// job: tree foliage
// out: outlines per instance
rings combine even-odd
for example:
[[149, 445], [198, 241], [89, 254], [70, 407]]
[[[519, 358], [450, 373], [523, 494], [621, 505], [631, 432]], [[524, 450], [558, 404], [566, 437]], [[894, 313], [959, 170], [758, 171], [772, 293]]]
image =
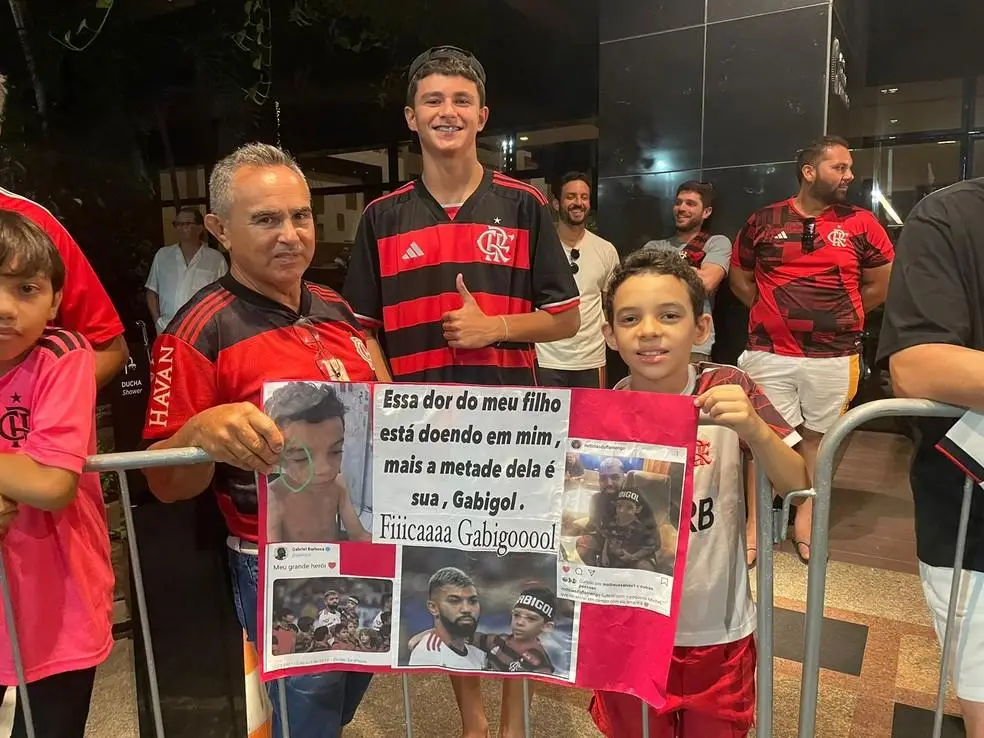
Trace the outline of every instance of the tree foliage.
[[[7, 0], [24, 14], [24, 38], [0, 25], [0, 70], [10, 75], [12, 87], [0, 148], [0, 183], [45, 204], [62, 219], [79, 240], [123, 313], [132, 314], [139, 302], [139, 288], [161, 228], [157, 178], [168, 163], [148, 153], [171, 148], [160, 144], [171, 127], [197, 128], [216, 154], [252, 138], [271, 139], [275, 124], [273, 101], [298, 101], [293, 110], [308, 110], [343, 86], [349, 103], [399, 104], [403, 98], [407, 63], [423, 47], [445, 42], [470, 47], [480, 31], [476, 19], [488, 16], [491, 0], [275, 0], [205, 1], [143, 19], [133, 10], [140, 0]], [[30, 70], [20, 40], [26, 41], [36, 63]], [[195, 161], [208, 165], [211, 153], [197, 154]]]

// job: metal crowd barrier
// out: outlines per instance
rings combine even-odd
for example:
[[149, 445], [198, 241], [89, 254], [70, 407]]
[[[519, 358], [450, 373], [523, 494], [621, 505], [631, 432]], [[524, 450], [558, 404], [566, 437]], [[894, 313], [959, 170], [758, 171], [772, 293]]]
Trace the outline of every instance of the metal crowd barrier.
[[[787, 494], [783, 510], [773, 510], [773, 488], [761, 468], [756, 468], [756, 523], [759, 545], [757, 569], [757, 646], [756, 735], [762, 738], [773, 736], [773, 623], [774, 549], [763, 541], [783, 542], [790, 501], [797, 498], [814, 497], [811, 555], [809, 571], [798, 738], [814, 738], [819, 681], [820, 640], [823, 617], [831, 491], [837, 451], [854, 429], [876, 418], [907, 416], [930, 417], [960, 417], [964, 409], [923, 400], [882, 400], [869, 403], [848, 412], [829, 430], [819, 448], [813, 491]], [[209, 462], [209, 456], [199, 448], [107, 454], [90, 457], [85, 470], [93, 472], [114, 472], [118, 475], [139, 618], [149, 679], [151, 704], [156, 738], [165, 737], [154, 655], [130, 495], [125, 472], [129, 470]], [[943, 646], [943, 660], [936, 711], [934, 738], [940, 735], [954, 619], [974, 482], [966, 480], [952, 587]], [[0, 582], [18, 681], [18, 695], [26, 721], [28, 738], [36, 738], [27, 694], [5, 568], [0, 556]], [[277, 688], [283, 738], [291, 738], [283, 678]], [[413, 737], [408, 675], [402, 674], [406, 737]], [[531, 738], [530, 693], [528, 681], [523, 679], [524, 731], [527, 738]], [[642, 738], [649, 738], [649, 709], [642, 703]], [[702, 419], [701, 425], [715, 425]]]
[[[89, 458], [85, 469], [90, 472], [115, 472], [118, 476], [139, 620], [143, 640], [150, 690], [151, 706], [156, 738], [165, 736], [156, 668], [130, 493], [125, 471], [158, 467], [205, 463], [211, 460], [203, 450], [195, 448], [103, 454]], [[757, 684], [758, 736], [772, 736], [773, 657], [773, 547], [760, 545], [757, 568], [758, 602], [757, 614], [758, 642]], [[772, 511], [773, 489], [763, 471], [756, 469], [758, 541], [782, 542], [786, 527], [779, 524], [779, 511]], [[19, 646], [5, 570], [0, 555], [0, 582], [18, 681], [18, 696], [26, 721], [28, 738], [36, 738], [19, 650]], [[290, 738], [290, 732], [284, 679], [279, 679], [277, 689], [283, 738]], [[413, 738], [410, 692], [408, 674], [402, 674], [405, 727], [407, 738]], [[532, 737], [529, 682], [522, 681], [524, 730], [526, 738]], [[642, 722], [643, 738], [649, 738], [648, 707], [642, 702]], [[712, 422], [701, 420], [701, 425], [716, 425]]]
[[[824, 600], [828, 551], [828, 536], [832, 486], [839, 447], [856, 428], [872, 420], [888, 417], [961, 417], [966, 409], [925, 400], [909, 399], [886, 399], [864, 404], [846, 413], [824, 436], [817, 455], [814, 483], [811, 557], [808, 572], [808, 585], [799, 720], [799, 738], [811, 738], [815, 735], [819, 684], [821, 632], [824, 610]], [[974, 481], [968, 477], [965, 482], [947, 618], [943, 638], [941, 671], [934, 718], [934, 738], [941, 735], [954, 622], [958, 597]]]

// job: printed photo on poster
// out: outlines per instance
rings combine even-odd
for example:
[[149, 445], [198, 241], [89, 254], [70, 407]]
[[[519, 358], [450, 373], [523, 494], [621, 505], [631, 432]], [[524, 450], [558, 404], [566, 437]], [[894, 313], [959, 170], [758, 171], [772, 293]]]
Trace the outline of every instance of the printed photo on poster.
[[266, 543], [298, 542], [370, 541], [372, 524], [372, 498], [369, 453], [371, 392], [368, 384], [303, 381], [264, 384], [263, 410], [277, 424], [284, 436], [285, 444], [276, 473], [266, 476]]
[[505, 673], [529, 673], [571, 682], [575, 680], [579, 607], [572, 601], [556, 597], [557, 558], [555, 554], [516, 552], [501, 556], [493, 551], [457, 551], [444, 548], [403, 547], [398, 586], [399, 632], [395, 666]]
[[393, 585], [390, 580], [369, 578], [317, 577], [313, 578], [288, 578], [274, 580], [271, 588], [272, 610], [270, 653], [274, 658], [271, 668], [338, 663], [387, 665], [391, 663], [391, 636]]
[[641, 607], [665, 614], [669, 613], [686, 463], [686, 449], [569, 438], [565, 464], [564, 498], [559, 551], [561, 560], [557, 583], [560, 593], [573, 599], [598, 604]]

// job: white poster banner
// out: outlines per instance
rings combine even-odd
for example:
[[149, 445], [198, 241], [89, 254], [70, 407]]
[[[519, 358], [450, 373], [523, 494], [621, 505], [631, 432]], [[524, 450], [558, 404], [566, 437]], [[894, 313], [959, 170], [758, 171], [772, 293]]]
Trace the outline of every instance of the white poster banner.
[[487, 388], [406, 384], [377, 386], [374, 395], [372, 485], [375, 495], [372, 526], [373, 542], [511, 551], [557, 551], [554, 528], [560, 519], [564, 484], [563, 466], [570, 411], [570, 390], [553, 389]]

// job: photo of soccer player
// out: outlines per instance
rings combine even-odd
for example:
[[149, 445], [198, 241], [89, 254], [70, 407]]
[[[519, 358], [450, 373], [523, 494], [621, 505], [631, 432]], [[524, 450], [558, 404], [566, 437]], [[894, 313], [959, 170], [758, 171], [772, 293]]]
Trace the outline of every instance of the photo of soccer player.
[[398, 667], [443, 668], [464, 671], [483, 671], [509, 674], [526, 673], [573, 681], [573, 666], [576, 662], [574, 635], [577, 631], [578, 608], [573, 602], [555, 597], [557, 558], [552, 554], [516, 552], [501, 557], [491, 551], [466, 552], [441, 548], [403, 547], [399, 591], [400, 624], [397, 657]]
[[[282, 656], [333, 651], [341, 651], [378, 654], [389, 653], [391, 647], [390, 621], [386, 614], [392, 600], [393, 585], [390, 580], [363, 578], [321, 578], [279, 579], [273, 582], [272, 620], [270, 627], [273, 656]], [[334, 661], [339, 659], [310, 657], [304, 659], [306, 663]], [[371, 663], [389, 663], [391, 657], [377, 658]]]
[[266, 476], [266, 543], [293, 542], [371, 541], [371, 476], [368, 472], [369, 418], [370, 390], [365, 384], [296, 381], [283, 383], [269, 383], [264, 386], [264, 412], [272, 418], [284, 435], [285, 443], [277, 473]]
[[580, 452], [568, 451], [568, 468], [576, 456], [581, 475], [566, 475], [562, 519], [560, 553], [563, 561], [595, 567], [633, 569], [672, 575], [676, 557], [677, 537], [685, 468], [685, 463], [658, 458], [663, 454], [655, 453], [650, 457], [638, 453], [639, 448], [632, 446], [631, 454], [621, 455], [610, 443], [601, 444], [577, 439], [570, 441], [570, 449], [577, 443]]

